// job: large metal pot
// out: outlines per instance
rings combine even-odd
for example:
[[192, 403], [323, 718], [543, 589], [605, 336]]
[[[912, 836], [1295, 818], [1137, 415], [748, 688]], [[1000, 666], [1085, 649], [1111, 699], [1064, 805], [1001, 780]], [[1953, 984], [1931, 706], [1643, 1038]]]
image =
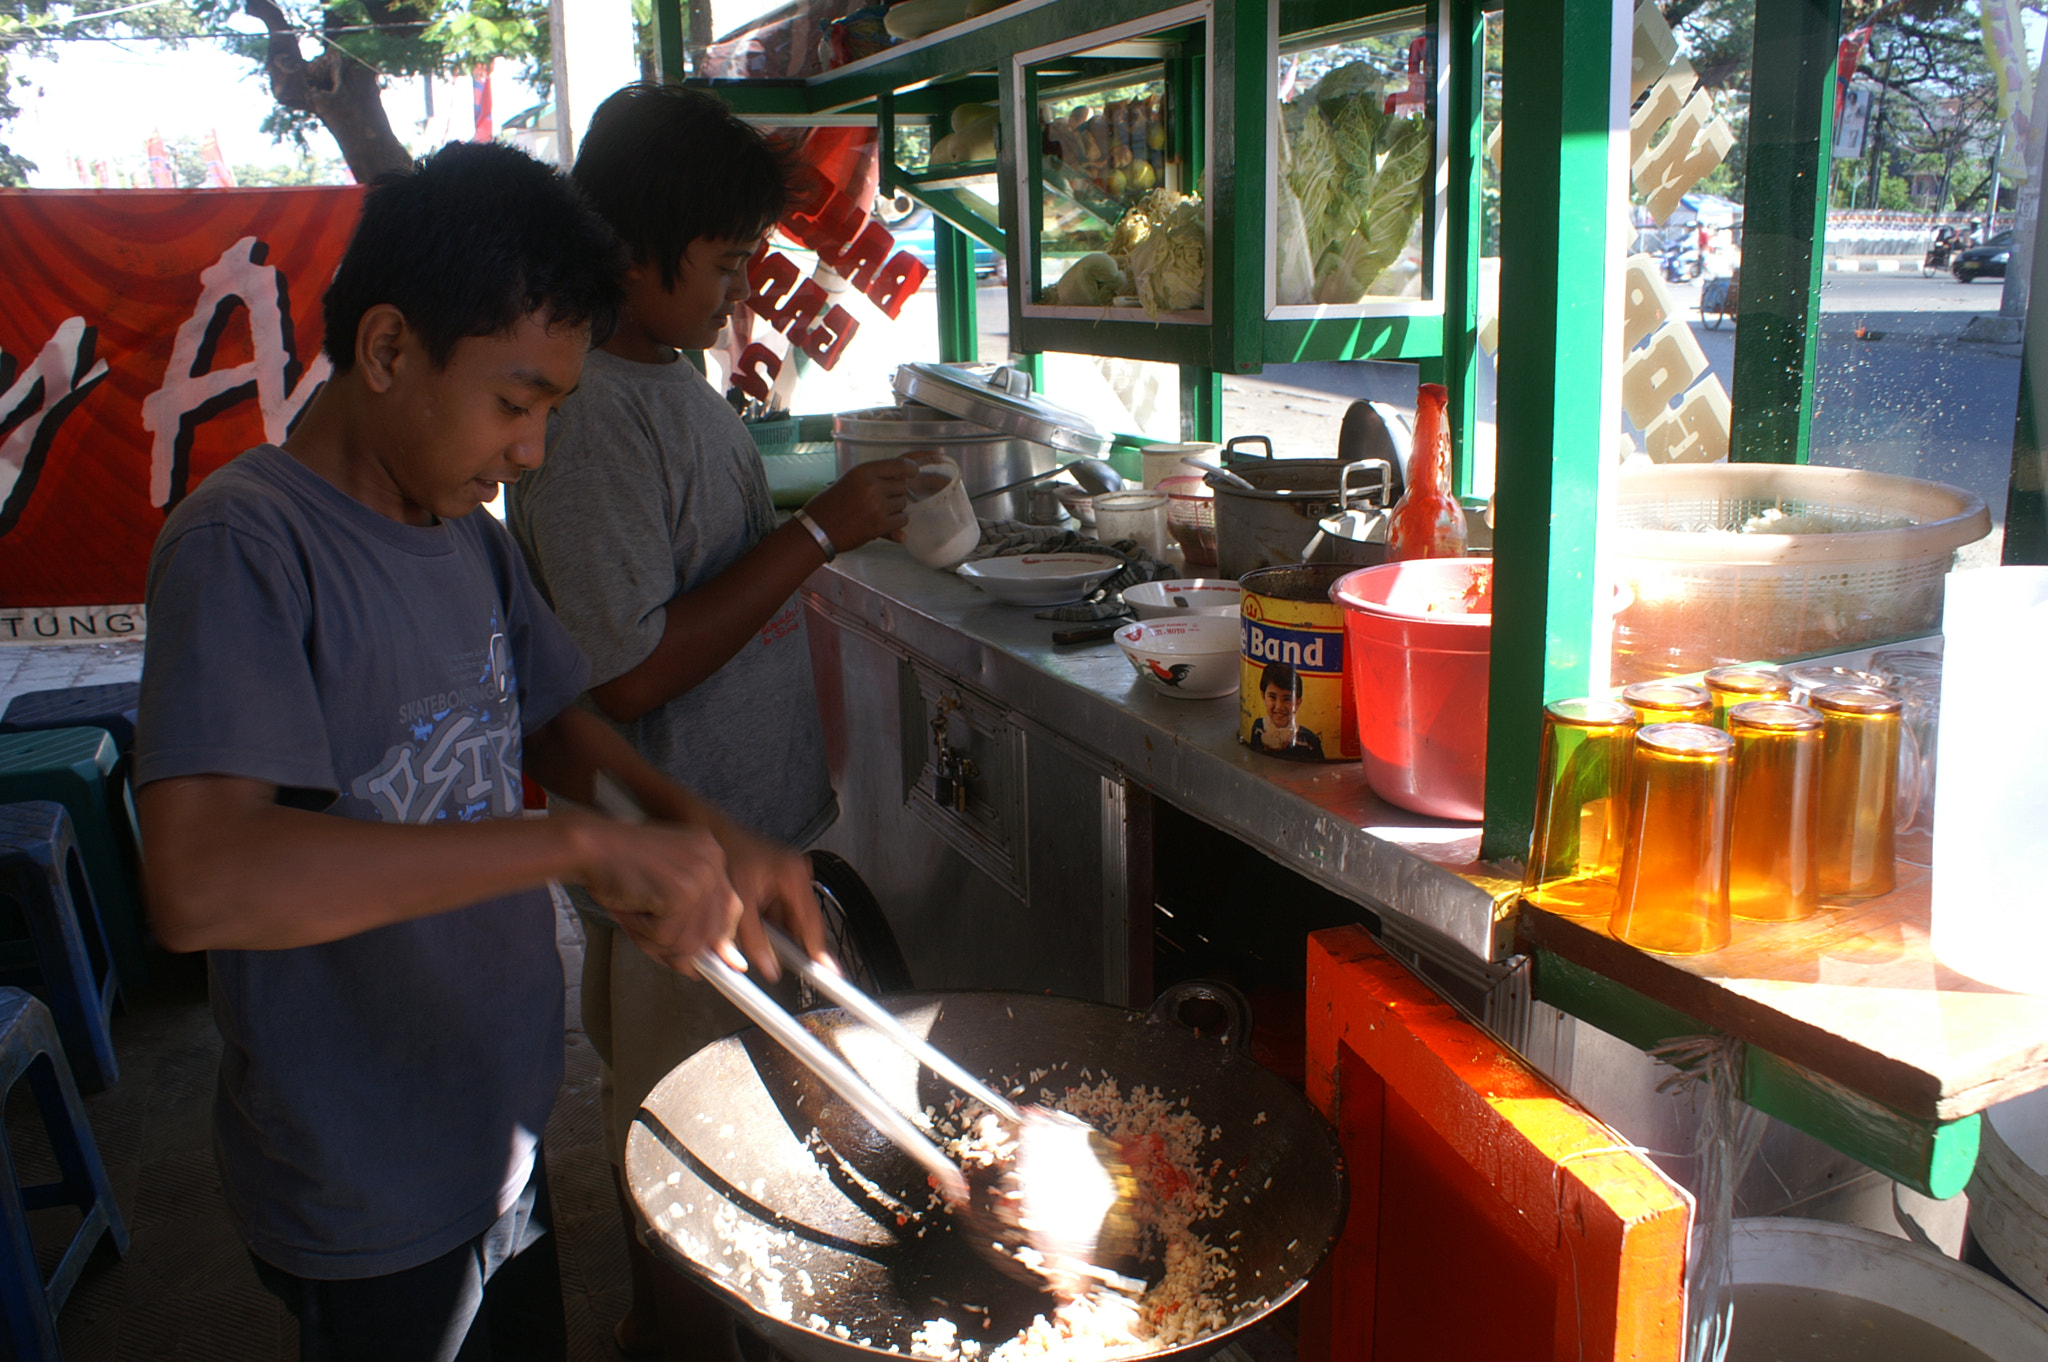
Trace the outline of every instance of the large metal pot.
[[1104, 454], [1113, 442], [1084, 417], [1034, 395], [1029, 375], [1024, 370], [912, 362], [899, 367], [893, 383], [902, 405], [843, 414], [833, 422], [840, 472], [861, 462], [929, 450], [943, 453], [960, 465], [964, 484], [982, 519], [1028, 519], [1030, 487], [983, 498], [979, 494], [1050, 472], [1062, 462]]
[[[1270, 440], [1262, 436], [1233, 437], [1225, 449], [1225, 471], [1209, 473], [1205, 480], [1215, 492], [1218, 576], [1235, 578], [1260, 568], [1298, 563], [1322, 520], [1352, 505], [1385, 505], [1391, 485], [1391, 465], [1384, 459], [1368, 459], [1349, 464], [1337, 459], [1274, 459]], [[1262, 445], [1266, 452], [1262, 458], [1239, 453], [1240, 445]]]
[[[941, 452], [961, 466], [963, 481], [971, 495], [1054, 470], [1061, 458], [1054, 449], [965, 420], [953, 418], [923, 404], [909, 403], [838, 414], [833, 423], [839, 474], [860, 463], [926, 451]], [[975, 502], [978, 516], [995, 519], [1024, 519], [1031, 490], [1028, 486]]]
[[[679, 1066], [649, 1095], [628, 1137], [625, 1175], [658, 1252], [687, 1268], [744, 1312], [780, 1353], [809, 1362], [847, 1362], [859, 1354], [911, 1354], [912, 1335], [925, 1321], [950, 1317], [990, 1348], [1053, 1307], [1051, 1297], [998, 1271], [960, 1242], [950, 1215], [903, 1216], [928, 1201], [927, 1176], [770, 1039], [752, 1030], [713, 1043]], [[1004, 993], [908, 993], [882, 1000], [907, 1024], [987, 1081], [1037, 1090], [1115, 1077], [1126, 1094], [1139, 1085], [1161, 1090], [1217, 1132], [1200, 1148], [1203, 1159], [1217, 1159], [1216, 1187], [1225, 1207], [1194, 1229], [1225, 1254], [1232, 1271], [1219, 1289], [1229, 1324], [1180, 1347], [1143, 1356], [1198, 1355], [1289, 1301], [1323, 1259], [1347, 1213], [1341, 1156], [1332, 1131], [1301, 1095], [1224, 1036], [1203, 1036], [1175, 1020], [1077, 1000]], [[840, 1011], [820, 1008], [801, 1019], [901, 1110], [943, 1107], [953, 1091]], [[988, 1315], [980, 1327], [960, 1307], [969, 1301]]]

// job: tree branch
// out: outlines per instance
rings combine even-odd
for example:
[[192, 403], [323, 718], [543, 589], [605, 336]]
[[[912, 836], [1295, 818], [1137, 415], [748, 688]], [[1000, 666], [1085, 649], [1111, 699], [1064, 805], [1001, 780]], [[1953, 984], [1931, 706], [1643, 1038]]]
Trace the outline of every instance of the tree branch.
[[334, 137], [353, 176], [362, 183], [411, 166], [411, 157], [393, 132], [381, 102], [380, 73], [339, 46], [332, 38], [323, 38], [326, 48], [310, 62], [299, 51], [299, 38], [275, 0], [244, 0], [244, 10], [270, 30], [265, 62], [274, 98], [282, 108], [315, 115]]
[[307, 113], [317, 113], [309, 77], [309, 66], [299, 50], [298, 36], [292, 30], [290, 22], [273, 0], [245, 0], [244, 11], [264, 24], [270, 35], [266, 52], [265, 66], [275, 100], [284, 107]]

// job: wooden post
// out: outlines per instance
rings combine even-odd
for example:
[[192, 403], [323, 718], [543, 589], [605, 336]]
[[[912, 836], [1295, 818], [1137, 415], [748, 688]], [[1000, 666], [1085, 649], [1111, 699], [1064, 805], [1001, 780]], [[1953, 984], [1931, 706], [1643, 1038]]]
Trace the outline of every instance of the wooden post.
[[1349, 1187], [1350, 1208], [1342, 1236], [1302, 1302], [1301, 1362], [1485, 1358], [1489, 1362], [1677, 1362], [1683, 1344], [1683, 1279], [1690, 1214], [1685, 1195], [1641, 1155], [1383, 952], [1360, 927], [1314, 933], [1308, 942], [1308, 1097], [1339, 1130]]

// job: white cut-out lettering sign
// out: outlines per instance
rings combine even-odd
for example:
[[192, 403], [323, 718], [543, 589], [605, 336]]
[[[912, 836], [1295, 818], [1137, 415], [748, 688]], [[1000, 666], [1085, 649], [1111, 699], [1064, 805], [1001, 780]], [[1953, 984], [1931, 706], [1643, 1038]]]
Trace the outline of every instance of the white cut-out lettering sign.
[[19, 519], [35, 489], [56, 434], [68, 414], [110, 372], [105, 361], [95, 359], [96, 329], [86, 325], [81, 316], [64, 320], [28, 368], [15, 375], [15, 359], [0, 352], [0, 383], [6, 390], [0, 397], [0, 534], [5, 534]]
[[[254, 396], [259, 404], [266, 441], [282, 442], [304, 408], [333, 371], [323, 353], [301, 371], [289, 318], [289, 293], [281, 271], [266, 264], [269, 247], [253, 236], [239, 239], [200, 275], [202, 290], [192, 314], [178, 329], [161, 386], [142, 401], [142, 425], [152, 433], [150, 501], [163, 508], [183, 497], [189, 480], [189, 458], [195, 430], [214, 416]], [[221, 335], [238, 308], [246, 314], [253, 359], [223, 370], [210, 367]]]

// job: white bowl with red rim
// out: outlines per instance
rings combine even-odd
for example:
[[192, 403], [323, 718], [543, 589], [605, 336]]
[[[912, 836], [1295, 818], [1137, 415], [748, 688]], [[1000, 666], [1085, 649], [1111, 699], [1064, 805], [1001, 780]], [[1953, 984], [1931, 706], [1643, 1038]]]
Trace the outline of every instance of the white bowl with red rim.
[[1071, 603], [1085, 598], [1098, 584], [1126, 566], [1122, 558], [1100, 554], [1058, 553], [991, 557], [962, 563], [955, 571], [998, 601], [1013, 605], [1041, 607]]
[[1236, 693], [1240, 677], [1241, 624], [1238, 619], [1214, 614], [1187, 614], [1179, 618], [1142, 621], [1118, 630], [1115, 637], [1120, 649], [1143, 680], [1156, 692], [1182, 699], [1213, 699]]
[[1194, 614], [1237, 616], [1241, 608], [1242, 589], [1237, 582], [1226, 579], [1195, 578], [1142, 583], [1123, 589], [1123, 598], [1141, 620], [1179, 618]]

